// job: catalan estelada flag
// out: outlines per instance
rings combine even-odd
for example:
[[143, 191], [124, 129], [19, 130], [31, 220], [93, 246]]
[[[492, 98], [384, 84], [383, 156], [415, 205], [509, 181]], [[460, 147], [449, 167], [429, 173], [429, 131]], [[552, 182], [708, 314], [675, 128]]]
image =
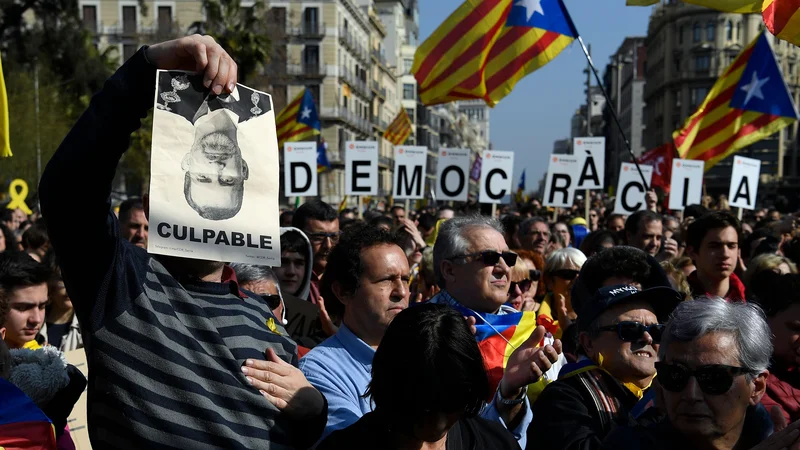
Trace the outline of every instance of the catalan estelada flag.
[[300, 141], [305, 140], [314, 136], [320, 134], [321, 125], [315, 104], [309, 89], [305, 89], [291, 101], [280, 113], [276, 119], [279, 148], [283, 148], [284, 142]]
[[526, 173], [525, 175], [526, 170], [523, 170], [521, 176], [516, 194], [516, 199], [517, 203], [522, 203], [524, 200], [524, 193], [526, 181], [525, 182], [526, 177]]
[[0, 448], [10, 449], [53, 449], [57, 449], [55, 431], [51, 421], [32, 400], [14, 385], [4, 379], [0, 378], [0, 425]]
[[425, 105], [430, 105], [465, 99], [483, 99], [488, 105], [494, 106], [510, 92], [519, 80], [548, 63], [579, 36], [562, 0], [467, 0], [443, 22], [417, 50], [412, 70], [418, 82], [420, 99]]
[[764, 0], [762, 6], [762, 12], [763, 20], [768, 30], [777, 37], [796, 45], [800, 45], [800, 0]]
[[410, 135], [412, 130], [412, 122], [405, 109], [401, 107], [400, 111], [392, 122], [387, 128], [384, 134], [384, 138], [391, 142], [393, 145], [402, 145]]
[[709, 8], [721, 11], [736, 13], [761, 13], [762, 0], [683, 0], [684, 3], [692, 4]]
[[674, 142], [680, 156], [685, 159], [704, 160], [706, 172], [721, 160], [738, 150], [770, 136], [797, 120], [798, 113], [776, 61], [774, 54], [765, 33], [761, 34], [743, 50], [717, 81], [699, 108], [686, 122], [683, 128], [673, 133]]
[[327, 150], [328, 146], [326, 142], [320, 141], [317, 146], [317, 170], [319, 174], [327, 170], [331, 169], [331, 165], [328, 158], [327, 154]]
[[11, 157], [12, 155], [10, 144], [10, 133], [9, 118], [8, 99], [3, 74], [2, 63], [0, 60], [0, 157]]

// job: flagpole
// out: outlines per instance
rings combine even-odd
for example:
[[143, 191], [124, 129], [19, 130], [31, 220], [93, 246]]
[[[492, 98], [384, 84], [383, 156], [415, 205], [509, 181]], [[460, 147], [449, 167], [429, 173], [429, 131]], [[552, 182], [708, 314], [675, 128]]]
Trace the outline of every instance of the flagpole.
[[616, 125], [624, 141], [626, 148], [634, 163], [641, 178], [646, 191], [650, 189], [641, 169], [633, 152], [629, 141], [620, 122], [615, 109], [604, 87], [597, 70], [593, 63], [592, 59], [584, 42], [581, 36], [578, 33], [577, 38], [580, 45], [597, 82], [600, 89], [606, 100], [606, 105], [609, 109]]

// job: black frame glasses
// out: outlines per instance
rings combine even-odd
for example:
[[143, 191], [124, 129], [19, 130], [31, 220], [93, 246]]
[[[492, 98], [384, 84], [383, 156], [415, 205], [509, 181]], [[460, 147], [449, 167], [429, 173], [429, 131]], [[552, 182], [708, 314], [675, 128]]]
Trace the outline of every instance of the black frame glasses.
[[569, 281], [571, 281], [577, 278], [580, 272], [576, 270], [566, 269], [560, 269], [553, 272], [552, 273], [553, 276], [559, 278]]
[[748, 374], [755, 374], [752, 370], [740, 367], [721, 365], [709, 365], [701, 366], [695, 369], [691, 369], [680, 363], [670, 364], [662, 361], [654, 363], [657, 371], [657, 378], [661, 386], [669, 392], [681, 392], [687, 385], [691, 377], [695, 378], [701, 391], [709, 395], [721, 395], [727, 393], [732, 387], [735, 377]]
[[506, 265], [512, 268], [516, 263], [518, 256], [516, 253], [508, 251], [507, 252], [487, 251], [480, 252], [454, 256], [447, 259], [454, 260], [465, 258], [470, 258], [479, 257], [485, 266], [496, 266], [502, 258]]
[[633, 321], [622, 321], [617, 324], [599, 327], [597, 331], [602, 332], [611, 331], [615, 331], [621, 341], [628, 342], [639, 342], [643, 337], [645, 332], [648, 332], [652, 338], [654, 343], [659, 343], [666, 325], [660, 324], [645, 325], [639, 322]]
[[313, 233], [306, 233], [310, 241], [313, 242], [320, 243], [326, 239], [330, 239], [333, 244], [337, 244], [343, 232], [339, 231], [337, 232], [327, 233], [323, 232]]
[[523, 294], [527, 292], [532, 288], [533, 280], [529, 279], [525, 279], [520, 281], [514, 281], [510, 282], [509, 294], [513, 293], [516, 287], [519, 286], [520, 290]]

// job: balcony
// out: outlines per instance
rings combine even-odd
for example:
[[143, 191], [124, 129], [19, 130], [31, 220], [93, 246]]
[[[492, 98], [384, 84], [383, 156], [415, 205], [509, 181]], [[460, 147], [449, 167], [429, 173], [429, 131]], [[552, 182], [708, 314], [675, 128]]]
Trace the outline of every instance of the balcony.
[[340, 43], [350, 50], [356, 57], [360, 59], [362, 63], [367, 64], [369, 58], [367, 50], [349, 31], [343, 28], [339, 28], [339, 37]]
[[352, 88], [357, 92], [364, 97], [368, 98], [370, 97], [370, 93], [365, 82], [357, 77], [354, 73], [347, 68], [343, 66], [340, 69], [340, 77]]
[[288, 29], [289, 35], [297, 38], [311, 40], [320, 40], [324, 38], [326, 34], [326, 28], [325, 24], [314, 23], [312, 22], [303, 22], [300, 27], [292, 27]]
[[394, 163], [393, 159], [389, 157], [385, 156], [379, 156], [379, 165], [384, 165], [388, 167], [393, 167]]
[[386, 122], [382, 120], [378, 119], [380, 118], [376, 116], [371, 116], [371, 122], [374, 128], [381, 132], [384, 132], [386, 128]]
[[355, 113], [346, 108], [336, 107], [321, 108], [321, 116], [323, 119], [336, 120], [340, 120], [350, 125], [363, 133], [368, 135], [372, 133], [370, 121], [359, 116]]
[[376, 49], [372, 49], [371, 54], [372, 58], [377, 62], [384, 66], [384, 67], [388, 67], [388, 64], [383, 51], [380, 51]]
[[325, 77], [327, 73], [326, 67], [315, 64], [289, 64], [287, 67], [287, 74], [293, 76], [307, 78], [315, 78], [320, 79]]
[[386, 90], [385, 88], [380, 86], [380, 85], [377, 81], [373, 80], [371, 82], [371, 88], [373, 93], [374, 93], [383, 100], [387, 99], [386, 98]]

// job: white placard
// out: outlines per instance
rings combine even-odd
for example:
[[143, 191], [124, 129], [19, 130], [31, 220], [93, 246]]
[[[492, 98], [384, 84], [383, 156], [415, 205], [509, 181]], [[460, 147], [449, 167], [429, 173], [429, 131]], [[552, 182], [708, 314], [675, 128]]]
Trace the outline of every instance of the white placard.
[[317, 168], [317, 142], [290, 142], [284, 144], [284, 190], [286, 196], [318, 196]]
[[436, 195], [437, 200], [454, 201], [467, 201], [469, 188], [469, 179], [470, 149], [454, 149], [439, 149], [437, 168]]
[[704, 161], [698, 160], [673, 159], [670, 188], [669, 202], [668, 207], [672, 210], [684, 210], [687, 205], [700, 204], [702, 199], [702, 188], [704, 168]]
[[572, 207], [574, 203], [575, 187], [582, 168], [582, 163], [584, 159], [584, 155], [567, 155], [553, 154], [551, 157], [545, 183], [545, 192], [542, 204], [545, 206], [556, 207]]
[[479, 203], [501, 204], [504, 196], [508, 195], [511, 191], [514, 157], [514, 153], [509, 151], [502, 151], [486, 150], [482, 152], [482, 162], [479, 199]]
[[270, 95], [238, 85], [230, 95], [214, 96], [203, 85], [201, 76], [178, 71], [160, 71], [157, 76], [153, 122], [151, 164], [149, 253], [204, 260], [247, 263], [274, 266], [280, 264], [280, 247], [278, 214], [279, 170], [278, 146], [274, 111]]
[[580, 163], [580, 170], [575, 188], [583, 190], [604, 189], [606, 137], [582, 137], [580, 138], [574, 138], [573, 152], [574, 156], [581, 158]]
[[427, 160], [427, 147], [417, 146], [397, 146], [395, 149], [395, 162], [393, 178], [393, 197], [396, 199], [423, 199], [425, 196], [425, 184]]
[[[635, 212], [646, 208], [645, 201], [645, 188], [642, 184], [642, 178], [634, 163], [623, 162], [620, 169], [618, 186], [616, 192], [616, 199], [614, 213], [623, 214], [631, 214]], [[648, 186], [651, 184], [653, 170], [653, 166], [640, 165], [642, 173]]]
[[378, 195], [378, 144], [374, 141], [347, 141], [345, 147], [345, 194], [358, 196], [361, 195]]
[[735, 156], [733, 166], [731, 182], [729, 193], [729, 206], [747, 209], [755, 209], [759, 179], [761, 161], [757, 159]]

